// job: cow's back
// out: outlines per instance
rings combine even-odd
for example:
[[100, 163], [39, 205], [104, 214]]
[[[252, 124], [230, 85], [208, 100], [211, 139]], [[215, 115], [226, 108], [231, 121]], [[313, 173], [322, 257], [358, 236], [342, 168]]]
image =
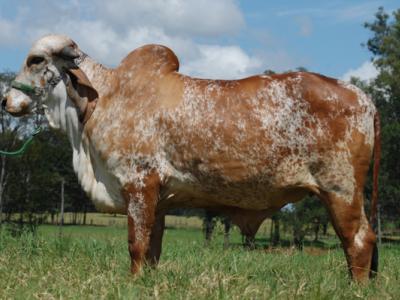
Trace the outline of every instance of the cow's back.
[[212, 81], [184, 78], [184, 91], [180, 105], [164, 114], [168, 130], [165, 146], [171, 159], [179, 168], [207, 176], [211, 174], [222, 177], [229, 181], [247, 180], [257, 175], [272, 181], [277, 170], [285, 164], [293, 166], [304, 164], [308, 165], [316, 163], [324, 153], [343, 147], [352, 141], [352, 136], [357, 132], [365, 137], [365, 144], [371, 146], [373, 134], [373, 115], [375, 111], [373, 104], [362, 93], [348, 88], [335, 80], [308, 73], [293, 73], [270, 77], [259, 76], [237, 81]]

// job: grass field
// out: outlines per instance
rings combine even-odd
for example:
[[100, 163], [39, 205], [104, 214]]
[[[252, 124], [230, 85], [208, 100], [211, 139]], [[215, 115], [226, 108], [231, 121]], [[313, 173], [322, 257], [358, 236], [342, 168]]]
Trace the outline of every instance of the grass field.
[[129, 263], [126, 239], [126, 229], [115, 226], [104, 227], [96, 226], [65, 226], [62, 240], [58, 236], [58, 229], [54, 226], [40, 226], [36, 235], [24, 234], [19, 237], [13, 237], [4, 230], [0, 231], [0, 299], [189, 299], [387, 299], [400, 299], [400, 245], [385, 244], [380, 250], [380, 277], [365, 287], [349, 282], [344, 257], [341, 249], [329, 247], [325, 248], [307, 247], [303, 253], [289, 248], [266, 250], [262, 247], [253, 251], [243, 250], [240, 246], [240, 235], [235, 231], [232, 236], [233, 245], [227, 249], [223, 249], [222, 234], [217, 234], [209, 247], [205, 248], [202, 233], [199, 229], [167, 228], [164, 239], [162, 258], [157, 269], [147, 269], [139, 276], [134, 277], [129, 274]]

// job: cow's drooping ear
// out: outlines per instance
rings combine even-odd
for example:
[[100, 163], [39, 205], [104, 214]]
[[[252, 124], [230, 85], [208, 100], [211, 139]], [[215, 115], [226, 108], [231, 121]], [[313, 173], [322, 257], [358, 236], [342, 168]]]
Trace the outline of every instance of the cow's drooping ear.
[[72, 101], [76, 106], [79, 112], [80, 121], [84, 124], [88, 121], [94, 110], [97, 102], [98, 97], [98, 93], [91, 84], [85, 73], [79, 69], [74, 69], [68, 70], [68, 74], [71, 80], [71, 84], [67, 84], [67, 91], [68, 95]]

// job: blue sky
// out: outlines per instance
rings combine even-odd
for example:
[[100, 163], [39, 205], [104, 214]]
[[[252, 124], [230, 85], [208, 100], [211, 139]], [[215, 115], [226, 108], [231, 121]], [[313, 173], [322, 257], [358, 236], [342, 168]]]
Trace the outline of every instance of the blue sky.
[[69, 35], [87, 53], [104, 64], [114, 66], [131, 50], [144, 44], [155, 43], [167, 45], [176, 52], [181, 62], [181, 71], [195, 76], [213, 78], [235, 78], [261, 72], [267, 69], [282, 71], [302, 66], [312, 71], [339, 78], [347, 78], [351, 74], [367, 78], [373, 76], [375, 71], [370, 62], [370, 53], [360, 44], [367, 41], [370, 34], [363, 26], [364, 22], [373, 20], [373, 16], [379, 6], [383, 6], [388, 13], [400, 7], [400, 0], [362, 1], [354, 0], [306, 1], [214, 0], [120, 0], [108, 1], [88, 0], [84, 1], [72, 0], [51, 1], [47, 0], [19, 1], [0, 0], [0, 70], [18, 70], [33, 41], [43, 35], [49, 33], [61, 33]]

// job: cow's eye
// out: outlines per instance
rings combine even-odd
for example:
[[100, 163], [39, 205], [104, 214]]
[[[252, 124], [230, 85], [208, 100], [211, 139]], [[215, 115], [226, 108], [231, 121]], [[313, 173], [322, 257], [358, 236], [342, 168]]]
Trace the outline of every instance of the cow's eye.
[[27, 61], [27, 66], [29, 67], [33, 65], [36, 65], [41, 63], [45, 60], [44, 57], [40, 56], [34, 56], [30, 57]]

